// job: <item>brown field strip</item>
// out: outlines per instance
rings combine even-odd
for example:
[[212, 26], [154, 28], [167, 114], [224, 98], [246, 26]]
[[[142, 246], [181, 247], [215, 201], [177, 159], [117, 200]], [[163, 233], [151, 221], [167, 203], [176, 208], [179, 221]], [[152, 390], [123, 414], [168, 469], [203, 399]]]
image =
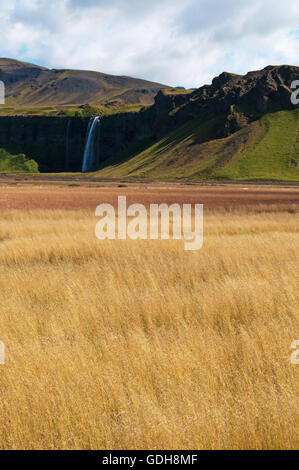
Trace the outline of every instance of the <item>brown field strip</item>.
[[175, 185], [156, 186], [135, 184], [128, 187], [119, 187], [111, 184], [102, 187], [92, 186], [65, 186], [37, 184], [33, 185], [20, 183], [15, 185], [9, 184], [0, 184], [0, 210], [21, 209], [25, 210], [40, 209], [68, 209], [75, 210], [94, 209], [98, 204], [105, 203], [116, 204], [118, 195], [126, 195], [128, 204], [137, 202], [147, 205], [151, 203], [188, 203], [192, 204], [201, 203], [209, 208], [246, 206], [251, 205], [286, 205], [299, 204], [299, 188], [294, 187], [258, 186], [234, 185], [196, 186], [192, 187]]

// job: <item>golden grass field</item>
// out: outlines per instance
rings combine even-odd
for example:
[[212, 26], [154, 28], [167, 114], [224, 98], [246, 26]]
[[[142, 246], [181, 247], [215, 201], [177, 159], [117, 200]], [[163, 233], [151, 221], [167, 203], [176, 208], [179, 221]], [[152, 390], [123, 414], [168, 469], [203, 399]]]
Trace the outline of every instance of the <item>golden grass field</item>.
[[299, 209], [271, 206], [240, 209], [209, 209], [204, 214], [204, 246], [199, 252], [185, 252], [182, 241], [98, 241], [93, 233], [97, 219], [91, 210], [7, 210], [0, 213], [0, 338], [6, 345], [6, 364], [0, 366], [0, 449], [294, 449], [298, 447], [298, 366], [290, 364], [291, 342], [299, 337]]

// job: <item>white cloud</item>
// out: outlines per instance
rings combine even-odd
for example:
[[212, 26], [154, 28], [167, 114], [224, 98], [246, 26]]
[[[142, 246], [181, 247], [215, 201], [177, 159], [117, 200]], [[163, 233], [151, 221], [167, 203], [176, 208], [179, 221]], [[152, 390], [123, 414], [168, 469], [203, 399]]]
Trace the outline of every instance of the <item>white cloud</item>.
[[43, 0], [5, 0], [1, 2], [0, 24], [1, 56], [12, 57], [22, 60], [33, 61], [46, 66], [58, 68], [86, 68], [108, 73], [135, 76], [173, 85], [192, 87], [206, 83], [224, 70], [241, 73], [271, 64], [287, 63], [298, 64], [299, 52], [299, 35], [294, 32], [298, 26], [299, 10], [296, 0], [289, 0], [287, 7], [279, 0], [209, 0], [152, 0], [148, 2], [137, 0], [55, 0], [50, 2]]

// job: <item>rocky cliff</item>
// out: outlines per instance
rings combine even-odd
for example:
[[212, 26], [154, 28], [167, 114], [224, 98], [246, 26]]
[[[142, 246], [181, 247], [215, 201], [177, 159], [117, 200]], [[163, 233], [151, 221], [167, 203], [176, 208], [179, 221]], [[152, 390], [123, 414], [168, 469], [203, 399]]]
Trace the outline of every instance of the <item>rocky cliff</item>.
[[190, 94], [176, 95], [167, 94], [161, 89], [155, 99], [155, 106], [159, 115], [164, 117], [163, 124], [169, 128], [198, 116], [212, 117], [220, 114], [226, 116], [223, 126], [215, 137], [225, 137], [237, 131], [249, 123], [257, 119], [263, 114], [274, 111], [280, 110], [293, 109], [290, 98], [292, 91], [290, 87], [293, 81], [299, 79], [299, 67], [291, 66], [269, 66], [262, 70], [251, 72], [243, 76], [225, 72], [213, 79], [212, 84], [201, 87]]
[[[89, 118], [75, 118], [35, 116], [0, 116], [0, 147], [14, 154], [23, 153], [38, 163], [41, 172], [81, 171], [83, 155]], [[125, 113], [102, 117], [99, 134], [100, 164], [113, 155], [120, 154], [152, 136], [154, 139], [154, 114], [152, 110], [148, 110], [141, 113]]]

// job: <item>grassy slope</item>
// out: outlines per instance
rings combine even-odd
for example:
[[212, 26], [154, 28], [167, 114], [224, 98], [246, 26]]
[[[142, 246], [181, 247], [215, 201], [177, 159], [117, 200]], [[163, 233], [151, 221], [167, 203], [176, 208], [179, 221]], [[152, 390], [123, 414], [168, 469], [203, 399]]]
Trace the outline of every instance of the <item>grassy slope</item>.
[[[234, 159], [229, 166], [218, 171], [217, 174], [221, 176], [226, 176], [233, 179], [251, 178], [264, 179], [276, 179], [299, 180], [299, 110], [292, 111], [283, 111], [267, 115], [260, 119], [260, 124], [264, 129], [264, 136], [250, 148], [246, 149], [245, 153], [238, 159]], [[293, 166], [295, 161], [298, 167]]]
[[13, 155], [9, 153], [3, 149], [0, 149], [0, 173], [38, 173], [38, 164], [33, 160], [28, 159], [24, 154]]
[[[238, 180], [257, 179], [265, 179], [299, 181], [299, 138], [298, 134], [299, 120], [299, 110], [283, 111], [266, 115], [227, 138], [207, 141], [215, 130], [221, 123], [223, 117], [203, 122], [200, 118], [188, 123], [158, 141], [141, 152], [136, 152], [132, 158], [120, 163], [120, 156], [107, 162], [106, 167], [96, 172], [97, 176], [117, 177], [122, 176], [168, 178], [221, 178]], [[297, 162], [297, 168], [293, 162]]]

